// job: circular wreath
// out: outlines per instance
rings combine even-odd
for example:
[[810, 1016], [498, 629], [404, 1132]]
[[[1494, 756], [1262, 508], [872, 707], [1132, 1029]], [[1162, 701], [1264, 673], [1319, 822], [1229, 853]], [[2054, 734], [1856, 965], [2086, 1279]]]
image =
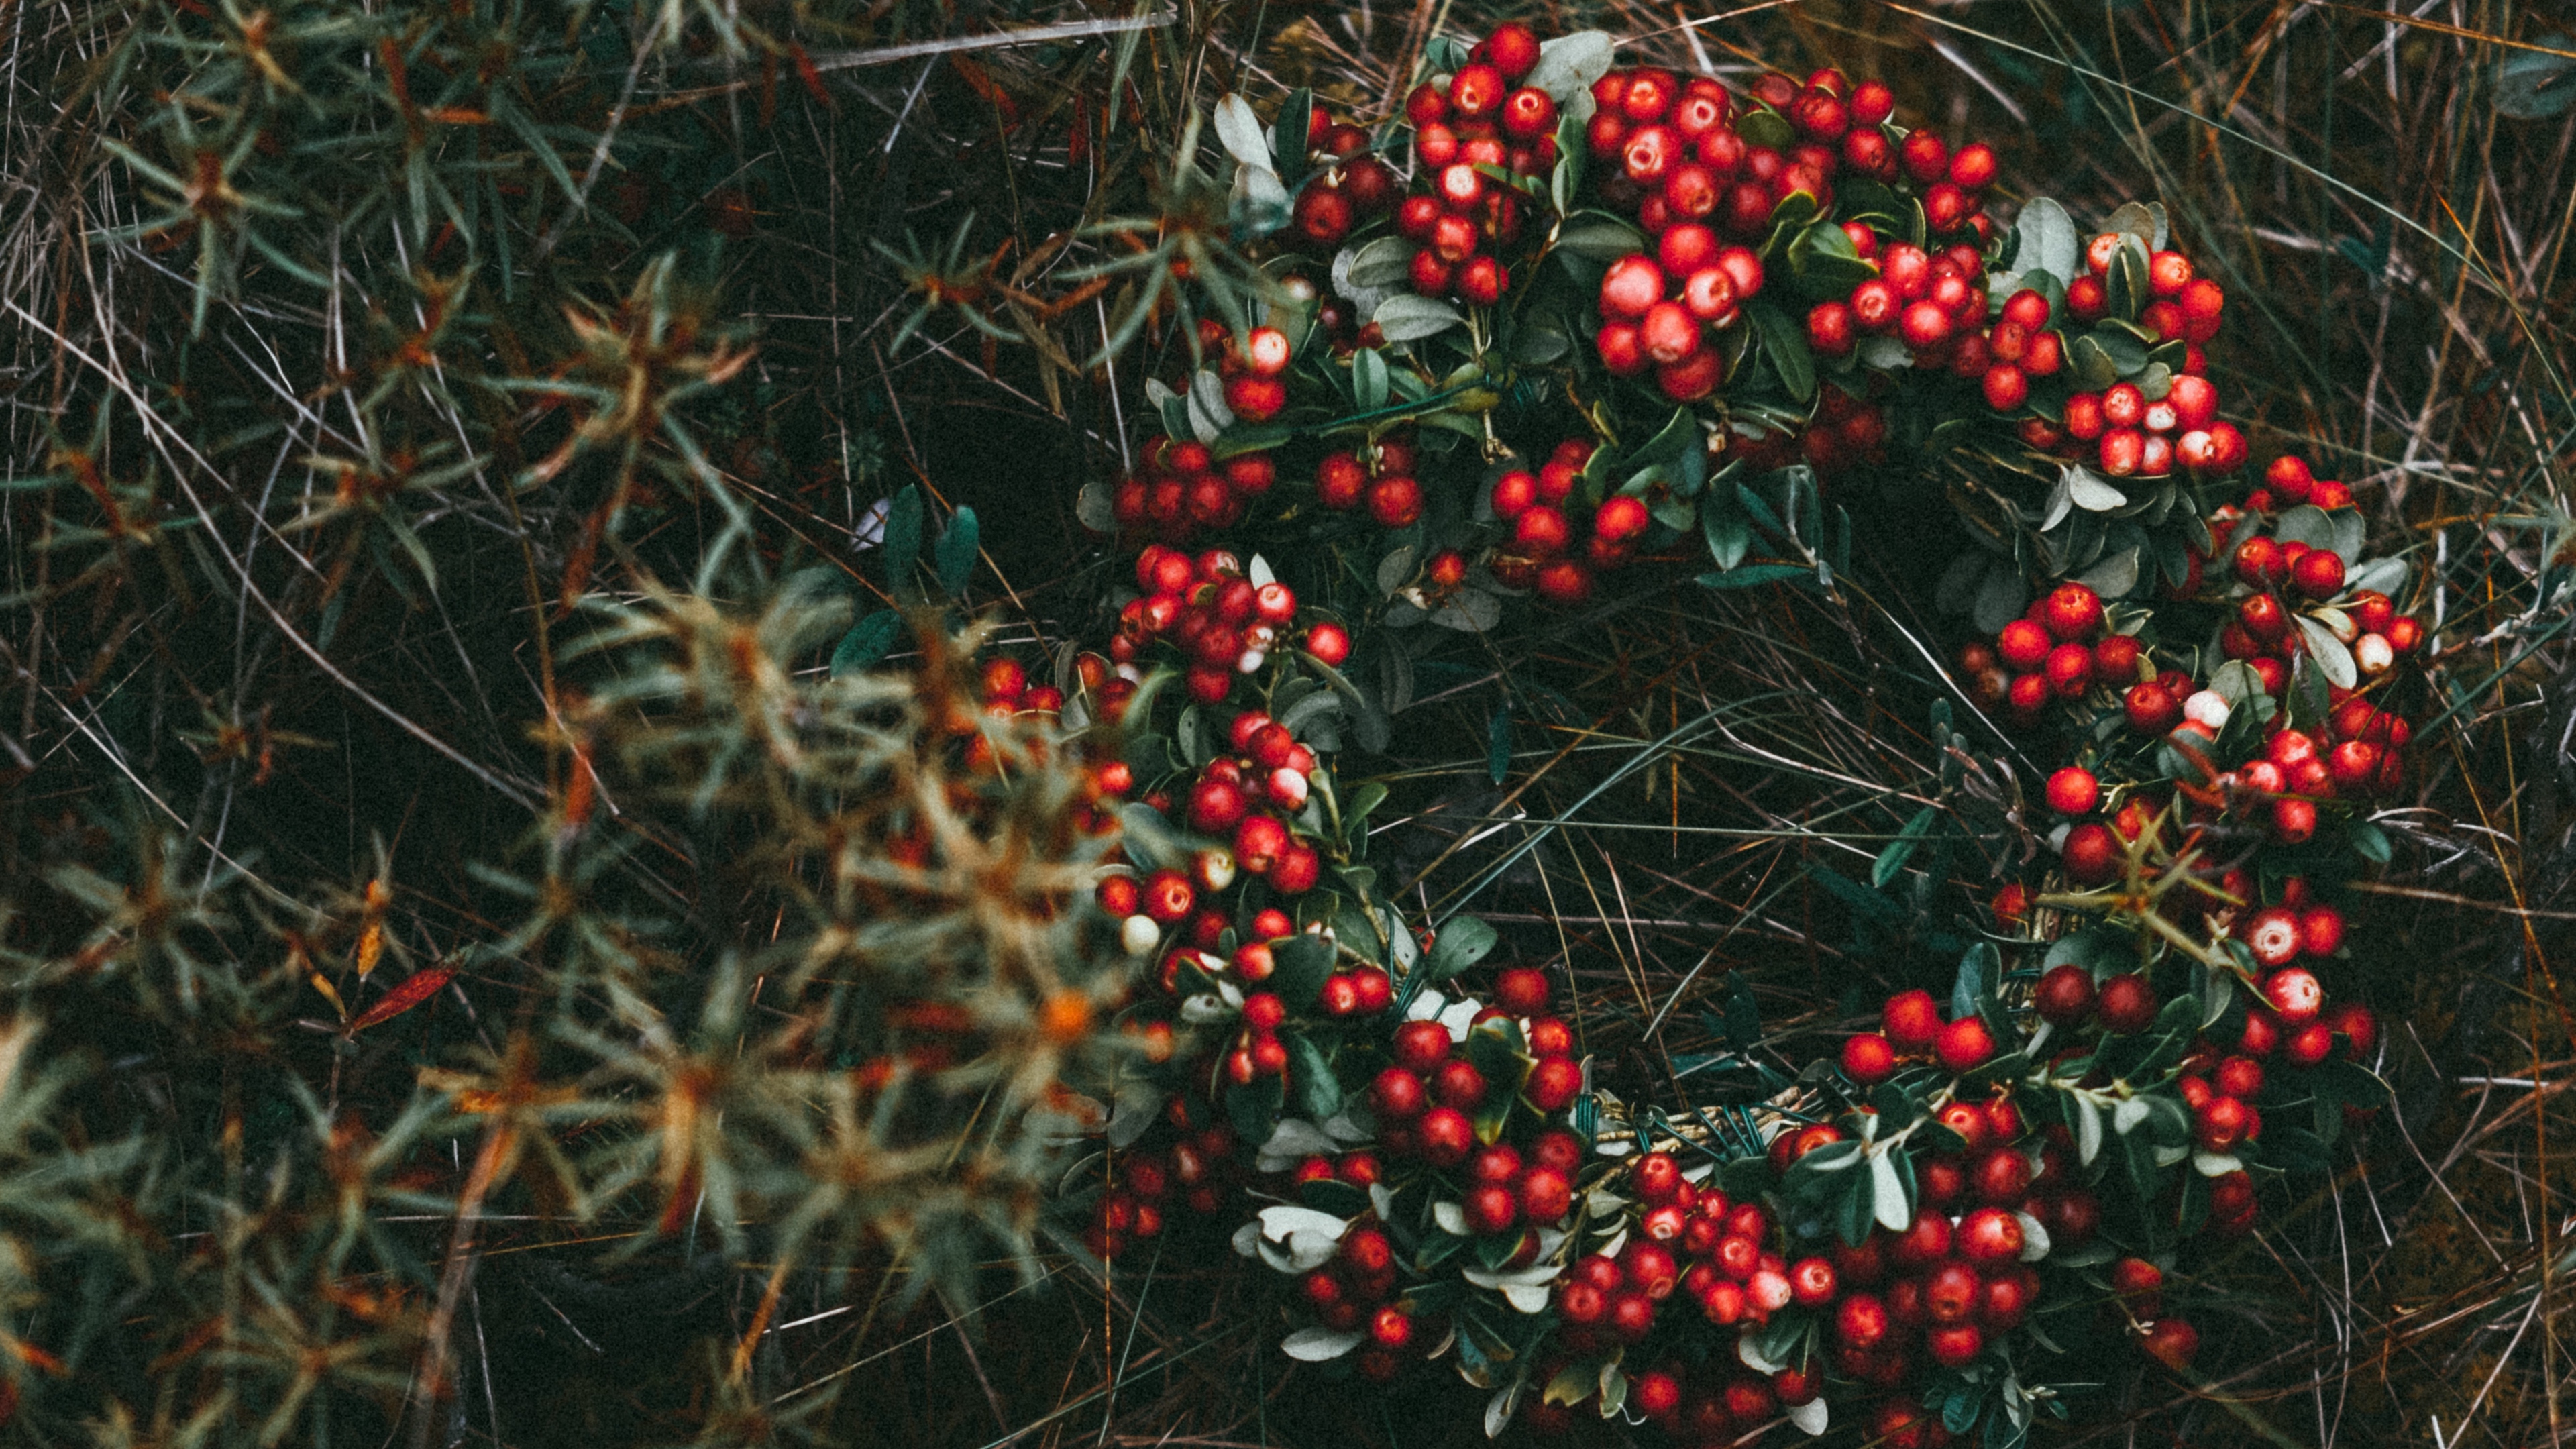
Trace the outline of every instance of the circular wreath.
[[[2166, 1283], [2206, 1242], [2253, 1232], [2267, 1180], [2324, 1169], [2330, 1145], [2384, 1100], [2372, 1013], [2330, 993], [2355, 878], [2389, 855], [2369, 803], [2404, 784], [2423, 625], [2400, 612], [2405, 565], [2373, 556], [2348, 490], [2285, 455], [2248, 478], [2249, 445], [2206, 372], [2228, 300], [2145, 203], [2084, 226], [2046, 198], [1993, 218], [1994, 152], [1896, 125], [1890, 89], [1829, 70], [1732, 89], [1654, 68], [1614, 69], [1611, 38], [1503, 26], [1471, 48], [1434, 42], [1400, 116], [1369, 132], [1292, 94], [1271, 123], [1230, 95], [1209, 122], [1231, 171], [1210, 175], [1187, 145], [1175, 186], [1222, 199], [1229, 239], [1166, 278], [1202, 365], [1152, 392], [1164, 429], [1126, 476], [1084, 490], [1084, 520], [1137, 551], [1115, 633], [1034, 688], [1014, 664], [986, 672], [988, 707], [1056, 709], [1091, 741], [1093, 782], [1120, 819], [1124, 863], [1098, 885], [1093, 930], [1139, 962], [1139, 1063], [1118, 1085], [1102, 1152], [1069, 1191], [1090, 1253], [1111, 1260], [1199, 1221], [1242, 1257], [1294, 1280], [1284, 1354], [1382, 1384], [1440, 1363], [1486, 1392], [1486, 1432], [1622, 1419], [1697, 1444], [1858, 1419], [1876, 1443], [2019, 1442], [2129, 1347], [2178, 1374], [2195, 1358], [2189, 1289]], [[1956, 833], [2029, 846], [1962, 950], [1946, 1000], [1916, 989], [1792, 1075], [1743, 1053], [1697, 1098], [1623, 1101], [1597, 1084], [1539, 969], [1483, 970], [1497, 932], [1471, 916], [1413, 920], [1367, 862], [1382, 784], [1341, 780], [1336, 755], [1387, 743], [1409, 630], [1489, 631], [1518, 609], [1575, 606], [1643, 560], [1719, 589], [1843, 587], [1857, 507], [1949, 529], [1933, 589], [1958, 638], [1930, 717], [1940, 788], [1874, 862], [1877, 889]]]

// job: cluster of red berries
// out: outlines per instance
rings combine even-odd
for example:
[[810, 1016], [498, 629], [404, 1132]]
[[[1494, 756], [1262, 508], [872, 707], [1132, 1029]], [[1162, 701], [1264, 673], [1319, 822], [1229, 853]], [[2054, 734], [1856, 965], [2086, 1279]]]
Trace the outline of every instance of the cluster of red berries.
[[1524, 179], [1548, 175], [1556, 160], [1557, 105], [1546, 92], [1519, 83], [1538, 61], [1539, 43], [1527, 27], [1505, 23], [1485, 38], [1445, 87], [1425, 81], [1408, 94], [1405, 111], [1415, 131], [1416, 178], [1425, 188], [1400, 202], [1394, 223], [1398, 234], [1418, 245], [1409, 265], [1409, 282], [1420, 295], [1453, 297], [1474, 305], [1493, 305], [1509, 290], [1512, 279], [1499, 254], [1522, 236], [1527, 204], [1518, 187], [1492, 179], [1492, 171]]
[[[2204, 344], [2214, 338], [2222, 322], [2225, 292], [2214, 279], [2196, 276], [2192, 261], [2178, 250], [2150, 252], [2145, 265], [2146, 298], [2131, 321], [2159, 342], [2183, 341], [2182, 364], [2152, 394], [2138, 382], [2120, 382], [2098, 391], [2077, 391], [2066, 398], [2055, 421], [2034, 414], [2023, 419], [2020, 435], [2033, 448], [2071, 458], [2090, 458], [2110, 476], [2163, 476], [2178, 466], [2200, 473], [2224, 473], [2242, 466], [2249, 452], [2241, 431], [2218, 417], [2219, 394], [2207, 377]], [[2030, 379], [2057, 374], [2065, 357], [2056, 333], [2045, 331], [2051, 320], [2049, 303], [2036, 292], [2022, 291], [2008, 300], [1985, 345], [1992, 362], [1982, 381], [1988, 403], [2000, 411], [2013, 412], [2028, 398]], [[2112, 310], [2108, 275], [2130, 240], [2120, 233], [2101, 233], [2090, 240], [2085, 251], [2086, 272], [2069, 281], [2064, 304], [2068, 320], [2085, 326], [2103, 320]]]
[[2137, 679], [2144, 652], [2137, 638], [2107, 631], [2108, 618], [2098, 592], [2083, 584], [2068, 581], [2035, 599], [2022, 618], [2007, 623], [1992, 644], [1973, 641], [1961, 649], [1958, 662], [1973, 692], [1989, 707], [2000, 707], [2012, 724], [2025, 728], [2039, 723], [2052, 700], [2082, 701], [2099, 683], [2117, 689]]
[[1215, 351], [1227, 409], [1244, 421], [1259, 422], [1272, 418], [1284, 407], [1287, 399], [1285, 375], [1293, 360], [1293, 346], [1285, 330], [1267, 325], [1252, 328], [1238, 341], [1234, 333], [1212, 319], [1201, 320], [1202, 344]]
[[1955, 152], [1929, 130], [1900, 134], [1887, 124], [1894, 111], [1894, 93], [1880, 81], [1851, 82], [1839, 69], [1818, 69], [1803, 86], [1784, 74], [1766, 74], [1752, 86], [1752, 106], [1737, 116], [1734, 96], [1714, 80], [1643, 68], [1609, 72], [1592, 87], [1597, 108], [1586, 133], [1591, 155], [1618, 163], [1600, 189], [1613, 205], [1633, 206], [1641, 228], [1659, 237], [1669, 225], [1703, 221], [1742, 241], [1759, 240], [1781, 201], [1802, 192], [1815, 198], [1819, 212], [1831, 212], [1836, 178], [1850, 176], [1892, 185], [1911, 180], [1920, 190], [1928, 224], [1934, 235], [1989, 231], [1981, 197], [1998, 172], [1995, 152], [1980, 142]]
[[[1120, 667], [1131, 667], [1154, 640], [1166, 640], [1181, 649], [1188, 660], [1184, 676], [1189, 695], [1203, 703], [1220, 703], [1230, 694], [1235, 676], [1259, 671], [1278, 644], [1293, 640], [1322, 663], [1337, 666], [1349, 656], [1349, 634], [1340, 624], [1322, 619], [1296, 631], [1298, 604], [1294, 591], [1276, 580], [1256, 586], [1245, 575], [1239, 558], [1225, 550], [1209, 550], [1194, 556], [1159, 545], [1148, 545], [1137, 560], [1136, 576], [1141, 595], [1122, 606], [1118, 628], [1109, 645], [1109, 658]], [[1172, 451], [1197, 447], [1183, 443]]]
[[[1276, 480], [1276, 464], [1266, 452], [1247, 452], [1219, 462], [1204, 443], [1158, 438], [1148, 444], [1135, 471], [1119, 480], [1111, 494], [1112, 513], [1122, 530], [1154, 534], [1172, 545], [1185, 542], [1202, 529], [1222, 529], [1240, 522], [1251, 503], [1269, 490]], [[1238, 381], [1278, 385], [1280, 379], [1245, 376], [1229, 381], [1229, 392]]]
[[1185, 1104], [1175, 1099], [1155, 1128], [1150, 1143], [1142, 1142], [1117, 1156], [1116, 1178], [1094, 1208], [1084, 1234], [1085, 1245], [1101, 1259], [1115, 1258], [1138, 1242], [1157, 1238], [1167, 1226], [1167, 1213], [1177, 1206], [1202, 1219], [1228, 1211], [1245, 1181], [1237, 1136], [1223, 1122], [1192, 1128]]
[[[1653, 1152], [1636, 1161], [1630, 1179], [1643, 1216], [1617, 1254], [1590, 1253], [1570, 1263], [1558, 1286], [1559, 1348], [1570, 1356], [1641, 1343], [1651, 1336], [1666, 1312], [1720, 1326], [1761, 1322], [1793, 1303], [1815, 1306], [1832, 1300], [1834, 1265], [1820, 1257], [1789, 1264], [1774, 1247], [1776, 1223], [1756, 1202], [1734, 1203], [1716, 1186], [1689, 1182], [1671, 1155]], [[1780, 1407], [1805, 1404], [1822, 1392], [1821, 1375], [1811, 1368], [1788, 1368], [1765, 1378], [1721, 1357], [1710, 1374], [1666, 1355], [1631, 1375], [1627, 1405], [1669, 1433], [1698, 1442], [1723, 1442], [1769, 1420]]]
[[1379, 1145], [1392, 1158], [1416, 1158], [1437, 1169], [1453, 1169], [1477, 1159], [1471, 1188], [1462, 1203], [1471, 1227], [1479, 1233], [1506, 1232], [1524, 1219], [1542, 1223], [1564, 1215], [1555, 1190], [1560, 1185], [1570, 1192], [1570, 1177], [1532, 1176], [1538, 1163], [1523, 1164], [1516, 1149], [1508, 1157], [1479, 1155], [1475, 1117], [1488, 1108], [1496, 1093], [1514, 1094], [1540, 1118], [1566, 1109], [1582, 1089], [1582, 1070], [1574, 1058], [1572, 1031], [1562, 1020], [1546, 1015], [1549, 988], [1542, 973], [1524, 968], [1503, 972], [1494, 1001], [1474, 1019], [1525, 1018], [1524, 1041], [1533, 1060], [1519, 1083], [1491, 1081], [1468, 1053], [1464, 1036], [1453, 1040], [1449, 1027], [1437, 1020], [1408, 1021], [1396, 1030], [1391, 1046], [1392, 1061], [1369, 1084], [1368, 1101], [1378, 1123]]
[[1411, 434], [1395, 431], [1356, 450], [1338, 450], [1327, 454], [1315, 467], [1315, 487], [1319, 504], [1340, 513], [1363, 509], [1383, 528], [1394, 529], [1406, 527], [1422, 518], [1426, 496], [1415, 472], [1420, 456]]
[[[1363, 1378], [1380, 1383], [1394, 1379], [1406, 1358], [1425, 1346], [1411, 1310], [1397, 1299], [1397, 1271], [1394, 1247], [1384, 1231], [1371, 1223], [1351, 1225], [1337, 1245], [1332, 1260], [1301, 1275], [1298, 1284], [1300, 1296], [1324, 1327], [1340, 1331], [1364, 1329], [1368, 1336], [1354, 1363]], [[1376, 1180], [1373, 1160], [1366, 1154], [1348, 1154], [1344, 1161], [1366, 1163], [1360, 1171], [1338, 1179], [1363, 1186]]]
[[[1880, 1292], [1851, 1294], [1835, 1311], [1843, 1371], [1866, 1382], [1898, 1383], [1905, 1366], [1875, 1362], [1898, 1328], [1921, 1328], [1925, 1352], [1936, 1363], [1955, 1368], [1973, 1360], [1989, 1334], [2018, 1325], [2037, 1295], [2037, 1277], [2022, 1263], [2025, 1215], [2046, 1230], [2052, 1252], [2082, 1245], [2098, 1232], [2103, 1208], [2093, 1193], [2077, 1184], [2071, 1135], [2061, 1124], [2030, 1135], [2013, 1097], [2001, 1092], [1984, 1102], [1951, 1101], [1934, 1121], [1965, 1143], [1965, 1151], [1936, 1153], [1918, 1163], [1921, 1202], [1910, 1228], [1888, 1241], [1882, 1261], [1912, 1276], [1897, 1276]], [[2195, 1111], [2194, 1140], [2205, 1152], [2223, 1152], [2260, 1134], [2259, 1118], [2245, 1099], [2261, 1089], [2267, 1013], [2255, 1010], [2239, 1054], [2223, 1058], [2203, 1039], [2185, 1059], [2184, 1104]], [[2035, 987], [2033, 1004], [2042, 1020], [2067, 1031], [2093, 1024], [2112, 1036], [2144, 1031], [2155, 1021], [2161, 1004], [2142, 974], [2121, 972], [2097, 984], [2088, 968], [2070, 963], [2051, 968]], [[1947, 1067], [1974, 1054], [1975, 1040], [1952, 1047], [1950, 1033], [1984, 1039], [1966, 1016], [1944, 1024], [1930, 994], [1912, 990], [1887, 1001], [1882, 1030], [1846, 1039], [1844, 1073], [1865, 1086], [1892, 1076], [1901, 1052], [1933, 1052]], [[2186, 1366], [2197, 1346], [2197, 1333], [2183, 1319], [2162, 1320], [2157, 1304], [2139, 1298], [2128, 1303], [2143, 1351], [2174, 1368]], [[2212, 1179], [2204, 1230], [2224, 1237], [2250, 1233], [2257, 1207], [2250, 1175], [2240, 1167]], [[2340, 1017], [2358, 1053], [2376, 1040], [2367, 1009], [2352, 1007]], [[1875, 1234], [1848, 1261], [1836, 1259], [1846, 1281], [1867, 1286]], [[2084, 1055], [2085, 1047], [2069, 1046], [2058, 1060]], [[2116, 1283], [2136, 1278], [2126, 1265], [2114, 1274]]]
[[1187, 786], [1180, 801], [1183, 819], [1194, 832], [1233, 841], [1232, 862], [1246, 874], [1266, 880], [1275, 892], [1299, 895], [1315, 885], [1321, 865], [1314, 848], [1296, 836], [1287, 822], [1306, 806], [1317, 761], [1314, 751], [1261, 710], [1241, 710], [1227, 725], [1228, 751], [1209, 760]]
[[[1392, 1060], [1368, 1086], [1368, 1100], [1379, 1129], [1374, 1149], [1307, 1155], [1289, 1173], [1289, 1189], [1327, 1181], [1367, 1188], [1403, 1164], [1416, 1163], [1446, 1176], [1467, 1233], [1511, 1240], [1505, 1267], [1527, 1267], [1541, 1250], [1540, 1229], [1561, 1224], [1571, 1211], [1583, 1147], [1571, 1133], [1544, 1124], [1571, 1101], [1582, 1085], [1568, 1026], [1548, 1013], [1551, 991], [1543, 972], [1516, 967], [1499, 974], [1492, 1003], [1474, 1014], [1469, 1030], [1497, 1018], [1517, 1021], [1534, 1062], [1516, 1089], [1528, 1112], [1491, 1110], [1498, 1095], [1515, 1092], [1514, 1083], [1489, 1081], [1440, 1019], [1417, 1019], [1398, 1026], [1387, 1045]], [[1384, 1230], [1365, 1217], [1347, 1227], [1333, 1261], [1302, 1275], [1300, 1294], [1325, 1327], [1368, 1333], [1356, 1364], [1363, 1377], [1385, 1382], [1428, 1340], [1419, 1334], [1411, 1300], [1396, 1300], [1394, 1269]], [[1480, 1139], [1478, 1121], [1493, 1129], [1493, 1141]]]
[[1588, 596], [1594, 575], [1623, 565], [1653, 521], [1646, 503], [1634, 495], [1612, 494], [1587, 512], [1573, 497], [1595, 446], [1588, 438], [1561, 440], [1538, 470], [1512, 469], [1495, 478], [1487, 499], [1492, 515], [1511, 530], [1491, 563], [1496, 578], [1507, 586], [1532, 589], [1553, 602], [1574, 603]]
[[[2016, 292], [1992, 330], [1985, 326], [1989, 305], [1984, 256], [1977, 246], [1963, 241], [1934, 252], [1901, 240], [1883, 238], [1871, 224], [1856, 220], [1840, 224], [1858, 257], [1874, 264], [1878, 274], [1856, 283], [1847, 297], [1819, 302], [1809, 310], [1805, 324], [1810, 347], [1822, 357], [1849, 355], [1864, 337], [1895, 336], [1905, 347], [1914, 367], [1945, 367], [1962, 377], [1984, 380], [1989, 404], [2008, 412], [2028, 398], [2028, 377], [2052, 375], [2064, 365], [2063, 342], [2057, 333], [2045, 331], [2048, 303], [2035, 291]], [[1997, 340], [2012, 359], [1998, 358]]]
[[1404, 183], [1394, 170], [1371, 152], [1368, 135], [1356, 125], [1334, 121], [1320, 105], [1310, 113], [1308, 146], [1314, 169], [1291, 204], [1290, 231], [1313, 248], [1328, 250], [1341, 244], [1356, 226], [1383, 215], [1398, 202]]
[[1658, 390], [1675, 402], [1695, 402], [1708, 396], [1726, 380], [1726, 356], [1715, 344], [1716, 334], [1741, 322], [1740, 303], [1758, 294], [1764, 282], [1764, 265], [1751, 247], [1722, 244], [1714, 230], [1694, 220], [1669, 225], [1657, 240], [1655, 256], [1634, 253], [1615, 260], [1604, 273], [1597, 298], [1602, 322], [1594, 344], [1607, 372], [1630, 378], [1652, 370]]

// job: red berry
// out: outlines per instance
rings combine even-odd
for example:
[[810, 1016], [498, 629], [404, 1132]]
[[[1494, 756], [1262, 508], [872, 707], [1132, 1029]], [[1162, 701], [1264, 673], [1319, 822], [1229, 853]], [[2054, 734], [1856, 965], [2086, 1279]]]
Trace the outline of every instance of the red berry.
[[2106, 1031], [2118, 1035], [2134, 1034], [2152, 1025], [2161, 1006], [2145, 976], [2131, 972], [2114, 975], [2100, 985], [2096, 1008]]
[[1887, 1038], [1875, 1033], [1861, 1033], [1845, 1039], [1841, 1049], [1841, 1066], [1846, 1075], [1859, 1086], [1874, 1086], [1889, 1079], [1895, 1071], [1896, 1061], [1893, 1047]]
[[2058, 585], [2041, 602], [2038, 619], [2053, 638], [2062, 641], [2079, 641], [2088, 639], [2103, 626], [2104, 612], [2099, 595], [2087, 585], [2069, 582]]
[[2062, 853], [2062, 861], [2070, 877], [2079, 884], [2094, 885], [2108, 882], [2120, 872], [2121, 847], [2107, 826], [2096, 823], [2076, 826], [2068, 835]]
[[2097, 994], [2088, 970], [2071, 962], [2051, 968], [2042, 976], [2035, 993], [2035, 1005], [2043, 1019], [2062, 1028], [2079, 1024], [2093, 1012]]
[[1971, 1262], [1991, 1266], [2017, 1261], [2023, 1249], [2024, 1237], [2022, 1226], [2014, 1214], [1999, 1207], [1989, 1206], [1976, 1209], [1961, 1219], [1955, 1238], [1956, 1252]]
[[1888, 999], [1883, 1012], [1883, 1028], [1886, 1038], [1900, 1048], [1911, 1051], [1931, 1047], [1942, 1028], [1939, 1009], [1929, 992], [1913, 989]]
[[1995, 1049], [1993, 1037], [1980, 1018], [1972, 1015], [1959, 1018], [1944, 1025], [1936, 1038], [1935, 1055], [1941, 1066], [1952, 1073], [1965, 1073], [1982, 1065], [1993, 1056]]
[[2101, 794], [2100, 784], [2092, 772], [2079, 766], [2068, 766], [2052, 774], [2046, 782], [2045, 795], [2050, 808], [2064, 814], [2077, 815], [2088, 813], [2099, 803]]

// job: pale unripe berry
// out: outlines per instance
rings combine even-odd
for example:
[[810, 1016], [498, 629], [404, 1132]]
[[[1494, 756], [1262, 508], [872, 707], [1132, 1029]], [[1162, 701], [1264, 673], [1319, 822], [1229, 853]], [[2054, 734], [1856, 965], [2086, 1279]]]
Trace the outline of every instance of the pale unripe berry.
[[1151, 918], [1140, 913], [1126, 918], [1121, 927], [1121, 943], [1124, 950], [1129, 956], [1142, 957], [1151, 954], [1159, 942], [1161, 929]]

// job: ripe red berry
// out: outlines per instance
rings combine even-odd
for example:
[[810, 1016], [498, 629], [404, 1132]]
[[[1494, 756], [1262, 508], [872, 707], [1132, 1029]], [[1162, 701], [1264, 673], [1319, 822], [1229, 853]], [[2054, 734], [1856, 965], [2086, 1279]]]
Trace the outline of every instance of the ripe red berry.
[[2068, 766], [2053, 773], [2046, 782], [2045, 795], [2050, 808], [2064, 814], [2079, 815], [2091, 812], [2100, 801], [2101, 793], [2099, 782], [2091, 772], [2079, 766]]
[[1899, 1048], [1910, 1051], [1921, 1050], [1932, 1046], [1941, 1029], [1941, 1020], [1938, 1007], [1930, 993], [1922, 990], [1911, 990], [1889, 998], [1883, 1011], [1883, 1030], [1885, 1037]]
[[1476, 1144], [1473, 1124], [1463, 1111], [1453, 1106], [1441, 1105], [1424, 1112], [1416, 1129], [1421, 1157], [1436, 1167], [1454, 1167], [1464, 1162]]
[[2305, 968], [2293, 966], [2271, 972], [2262, 983], [2262, 996], [2277, 1016], [2282, 1026], [2295, 1029], [2316, 1020], [2323, 1006], [2323, 990], [2316, 976]]
[[2097, 995], [2090, 974], [2084, 967], [2068, 962], [2049, 969], [2042, 977], [2035, 991], [2035, 1005], [2043, 1019], [2062, 1028], [2079, 1024], [2092, 1013]]
[[1965, 1073], [1982, 1065], [1993, 1056], [1995, 1049], [1993, 1037], [1980, 1018], [1972, 1015], [1959, 1018], [1946, 1024], [1940, 1029], [1935, 1042], [1935, 1056], [1943, 1068], [1953, 1073]]
[[2091, 588], [2080, 583], [2069, 582], [2058, 585], [2043, 599], [2037, 616], [2052, 638], [2062, 641], [2079, 641], [2088, 639], [2103, 626], [2104, 612], [2099, 595]]
[[1600, 308], [1605, 316], [1640, 318], [1664, 295], [1665, 282], [1663, 274], [1652, 260], [1641, 254], [1633, 254], [1614, 261], [1604, 274], [1600, 289]]
[[2199, 1333], [2189, 1322], [2181, 1318], [2167, 1317], [2154, 1321], [2140, 1342], [2142, 1350], [2170, 1370], [2180, 1372], [2188, 1368], [2199, 1350]]
[[1877, 1033], [1861, 1033], [1848, 1038], [1843, 1043], [1840, 1055], [1842, 1069], [1852, 1081], [1861, 1086], [1874, 1086], [1892, 1076], [1896, 1066], [1894, 1049], [1887, 1038]]
[[1614, 542], [1622, 542], [1642, 534], [1651, 523], [1651, 516], [1643, 500], [1631, 495], [1616, 495], [1604, 501], [1593, 517], [1594, 536]]
[[2313, 549], [2300, 556], [2290, 569], [2290, 580], [2294, 587], [2309, 598], [2321, 600], [2333, 597], [2343, 589], [2345, 573], [2343, 562], [2337, 554], [2328, 549]]
[[1540, 1060], [1531, 1069], [1522, 1087], [1523, 1098], [1534, 1108], [1543, 1114], [1561, 1111], [1571, 1104], [1581, 1091], [1581, 1067], [1571, 1056], [1550, 1056]]
[[1408, 1120], [1423, 1112], [1426, 1094], [1421, 1078], [1399, 1066], [1389, 1066], [1373, 1080], [1371, 1087], [1371, 1106], [1380, 1117], [1398, 1121]]
[[2024, 1248], [2024, 1234], [2021, 1224], [2012, 1212], [1995, 1205], [1974, 1209], [1961, 1220], [1955, 1236], [1956, 1251], [1972, 1263], [1990, 1266], [2016, 1261]]
[[2153, 1025], [2161, 1004], [2144, 975], [2132, 972], [2114, 975], [2100, 984], [2097, 1008], [2105, 1030], [2117, 1035], [2133, 1034]]
[[2062, 854], [2062, 862], [2070, 877], [2079, 884], [2098, 885], [2113, 879], [2120, 871], [2121, 851], [2119, 843], [2107, 826], [2095, 822], [2074, 827], [2067, 837]]
[[1503, 972], [1496, 981], [1495, 1002], [1511, 1015], [1525, 1017], [1538, 1015], [1546, 1010], [1550, 994], [1548, 982], [1543, 972], [1530, 968], [1514, 968]]

